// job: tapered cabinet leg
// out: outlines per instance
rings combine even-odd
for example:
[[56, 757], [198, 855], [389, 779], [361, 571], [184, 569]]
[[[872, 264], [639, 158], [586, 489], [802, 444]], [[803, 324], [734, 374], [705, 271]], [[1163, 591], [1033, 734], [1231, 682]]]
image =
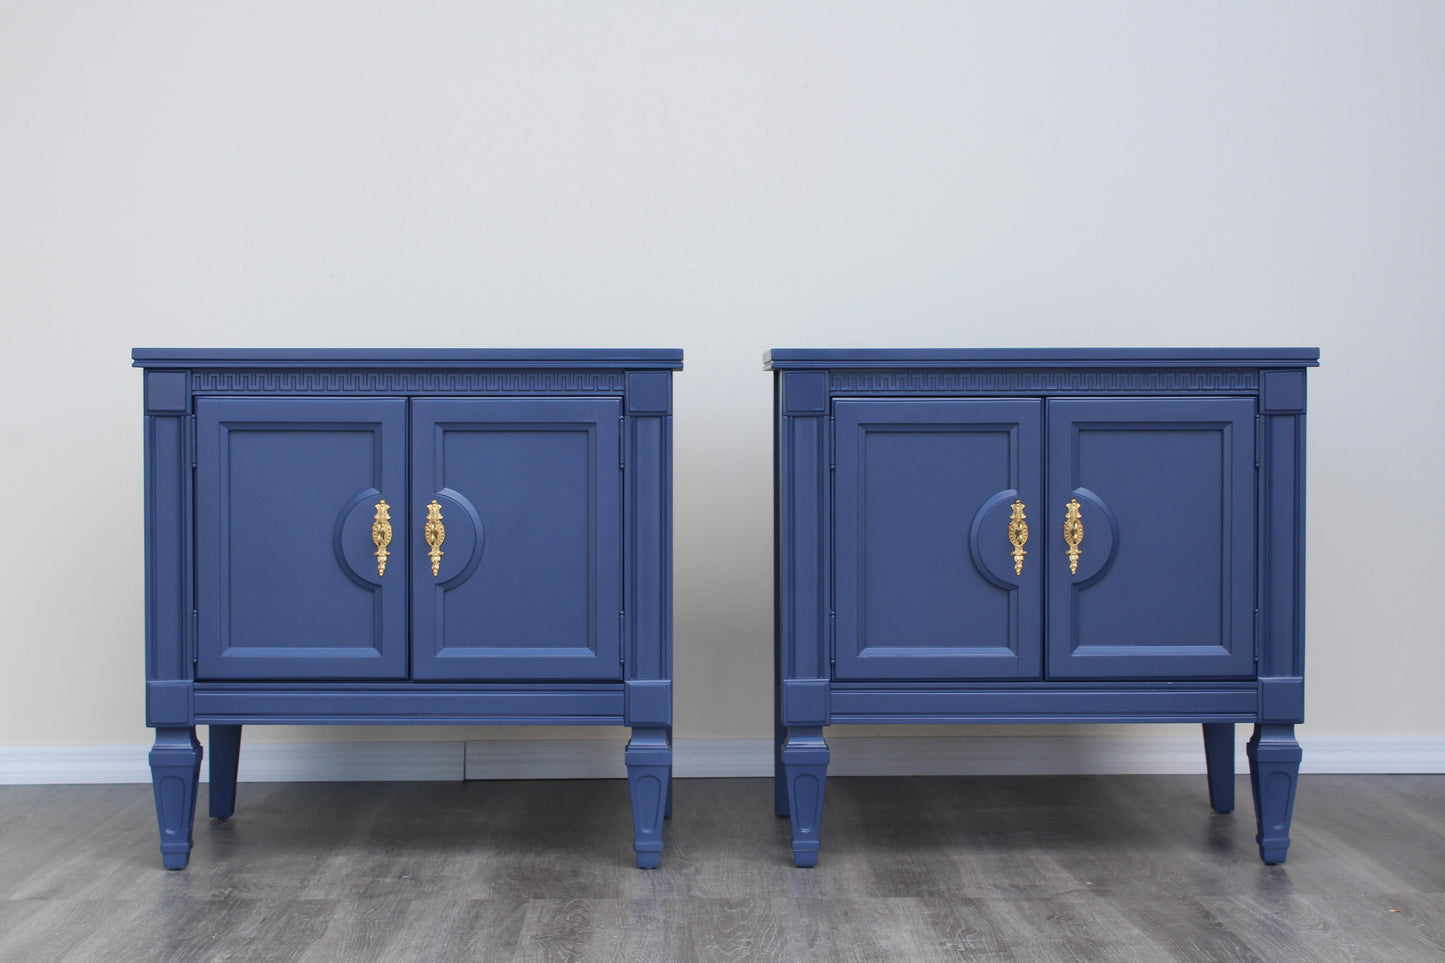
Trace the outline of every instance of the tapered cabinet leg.
[[812, 867], [816, 865], [820, 846], [820, 827], [826, 776], [830, 753], [820, 727], [796, 726], [789, 728], [782, 750], [782, 760], [787, 784], [788, 802], [792, 825], [792, 843], [795, 865], [799, 867]]
[[1230, 723], [1204, 723], [1202, 727], [1206, 761], [1210, 803], [1214, 811], [1222, 813], [1232, 812], [1235, 806], [1234, 753], [1234, 725]]
[[1289, 845], [1289, 831], [1302, 752], [1294, 736], [1294, 725], [1255, 725], [1253, 734], [1247, 745], [1251, 784], [1255, 807], [1259, 849], [1262, 860], [1269, 865], [1284, 863]]
[[635, 835], [634, 845], [638, 868], [649, 869], [659, 867], [662, 848], [662, 828], [670, 792], [672, 752], [666, 729], [634, 727], [625, 754], [629, 783]]
[[234, 813], [242, 727], [238, 725], [213, 725], [209, 726], [209, 816], [219, 819], [228, 819]]
[[203, 749], [196, 736], [194, 727], [156, 728], [155, 742], [149, 757], [160, 837], [160, 848], [164, 867], [171, 870], [183, 869], [187, 864], [192, 846], [195, 807]]

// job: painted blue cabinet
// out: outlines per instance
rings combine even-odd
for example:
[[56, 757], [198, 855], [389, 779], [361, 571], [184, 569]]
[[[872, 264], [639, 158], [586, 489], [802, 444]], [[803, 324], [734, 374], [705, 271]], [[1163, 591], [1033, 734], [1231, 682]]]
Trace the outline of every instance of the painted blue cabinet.
[[446, 523], [446, 540], [433, 568], [429, 554], [412, 567], [412, 678], [466, 680], [621, 680], [623, 542], [620, 443], [621, 399], [420, 399], [413, 401], [412, 518], [425, 519], [432, 500]]
[[836, 607], [836, 680], [894, 680], [1039, 678], [1041, 663], [1042, 612], [1037, 603], [1043, 569], [1031, 564], [1016, 572], [1012, 559], [985, 535], [1008, 525], [1013, 501], [1040, 503], [1042, 409], [1038, 400], [862, 400], [846, 399], [835, 404], [835, 590], [838, 598], [851, 601]]
[[1315, 349], [774, 350], [766, 360], [776, 379], [777, 579], [776, 810], [791, 817], [797, 865], [815, 865], [829, 752], [822, 727], [842, 723], [933, 722], [1187, 722], [1202, 723], [1212, 805], [1221, 812], [1233, 809], [1233, 724], [1254, 723], [1249, 749], [1261, 854], [1267, 864], [1284, 861], [1300, 754], [1292, 733], [1303, 712], [1303, 530], [1305, 369], [1318, 363]]
[[147, 722], [157, 730], [151, 761], [164, 864], [179, 869], [189, 860], [201, 749], [194, 726], [210, 725], [211, 816], [226, 819], [233, 810], [242, 726], [250, 724], [574, 724], [631, 726], [627, 752], [638, 865], [658, 866], [663, 820], [671, 805], [671, 372], [682, 367], [679, 350], [135, 350], [133, 363], [145, 369], [147, 626]]
[[[390, 564], [389, 580], [379, 572], [370, 535], [375, 507], [389, 495], [396, 502], [405, 490], [408, 465], [406, 399], [274, 398], [199, 397], [195, 400], [196, 488], [196, 679], [406, 679], [408, 595], [404, 562]], [[399, 511], [391, 522], [397, 546], [409, 544], [409, 514]]]

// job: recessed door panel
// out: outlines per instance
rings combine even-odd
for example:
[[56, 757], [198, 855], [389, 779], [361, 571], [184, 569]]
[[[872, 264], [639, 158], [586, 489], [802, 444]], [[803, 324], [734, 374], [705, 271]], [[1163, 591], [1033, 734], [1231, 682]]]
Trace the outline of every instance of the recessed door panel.
[[843, 400], [835, 403], [835, 677], [839, 679], [938, 679], [1037, 678], [1040, 673], [1042, 557], [1034, 533], [1041, 510], [1041, 403], [1033, 400]]
[[415, 678], [480, 680], [619, 679], [622, 544], [619, 448], [620, 399], [420, 399], [413, 402], [414, 463], [412, 508], [413, 674]]
[[[406, 431], [404, 399], [197, 399], [197, 678], [205, 679], [405, 678], [407, 589], [405, 497]], [[389, 524], [391, 536], [384, 549], [373, 536], [382, 537]]]
[[1051, 678], [1224, 678], [1252, 676], [1254, 669], [1254, 403], [1248, 399], [1067, 399], [1049, 401], [1050, 465], [1045, 546], [1048, 553], [1048, 673]]

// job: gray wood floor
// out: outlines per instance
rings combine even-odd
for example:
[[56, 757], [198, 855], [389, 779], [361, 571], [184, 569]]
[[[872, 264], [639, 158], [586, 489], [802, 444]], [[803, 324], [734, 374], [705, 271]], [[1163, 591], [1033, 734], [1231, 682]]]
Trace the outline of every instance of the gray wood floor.
[[760, 780], [679, 780], [661, 870], [633, 868], [627, 795], [623, 781], [241, 785], [233, 820], [199, 820], [191, 866], [178, 874], [162, 871], [148, 786], [0, 787], [0, 960], [346, 961], [389, 960], [1058, 960], [1445, 961], [1445, 776], [1306, 776], [1301, 780], [1289, 863], [1269, 869], [1257, 859], [1246, 780], [1238, 780], [1240, 809], [1230, 816], [1210, 813], [1203, 776], [830, 778], [821, 864], [815, 871], [792, 868], [786, 821], [771, 816], [771, 784]]

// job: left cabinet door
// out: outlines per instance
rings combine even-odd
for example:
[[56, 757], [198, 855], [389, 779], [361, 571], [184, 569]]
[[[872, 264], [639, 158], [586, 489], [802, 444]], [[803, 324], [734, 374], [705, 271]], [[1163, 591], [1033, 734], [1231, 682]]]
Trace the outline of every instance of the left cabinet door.
[[197, 679], [401, 679], [407, 674], [407, 603], [408, 599], [407, 424], [405, 399], [201, 399], [197, 399], [196, 531]]

